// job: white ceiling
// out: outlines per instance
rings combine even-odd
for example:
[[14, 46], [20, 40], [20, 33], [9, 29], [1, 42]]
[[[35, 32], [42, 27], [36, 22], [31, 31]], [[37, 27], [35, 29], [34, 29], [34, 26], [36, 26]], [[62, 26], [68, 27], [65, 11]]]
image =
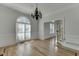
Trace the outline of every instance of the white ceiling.
[[[53, 13], [57, 11], [61, 10], [70, 6], [74, 5], [76, 4], [70, 3], [39, 3], [38, 6], [39, 10], [42, 12], [43, 16], [47, 15], [48, 14]], [[35, 10], [36, 4], [34, 3], [5, 3], [7, 4], [2, 4], [4, 5], [17, 10], [18, 11], [29, 14], [33, 12]]]

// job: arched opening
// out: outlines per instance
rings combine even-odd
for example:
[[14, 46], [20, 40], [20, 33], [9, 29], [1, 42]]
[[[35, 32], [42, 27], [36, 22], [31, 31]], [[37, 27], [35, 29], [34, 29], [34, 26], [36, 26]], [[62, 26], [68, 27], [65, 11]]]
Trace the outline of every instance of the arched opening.
[[17, 20], [16, 23], [16, 39], [19, 40], [27, 40], [31, 38], [31, 26], [30, 22], [28, 18], [24, 16], [20, 16]]

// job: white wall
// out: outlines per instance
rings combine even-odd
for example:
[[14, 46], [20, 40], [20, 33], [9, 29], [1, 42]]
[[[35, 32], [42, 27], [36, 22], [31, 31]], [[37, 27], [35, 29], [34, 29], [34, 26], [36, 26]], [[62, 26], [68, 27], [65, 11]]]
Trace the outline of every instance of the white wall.
[[39, 37], [42, 41], [44, 38], [44, 22], [45, 18], [44, 20], [43, 18], [39, 20]]
[[[72, 7], [70, 8], [65, 10], [61, 10], [61, 12], [57, 12], [54, 14], [48, 16], [41, 20], [41, 25], [39, 26], [43, 25], [43, 27], [40, 28], [42, 28], [41, 31], [43, 38], [44, 39], [44, 22], [49, 22], [51, 20], [60, 19], [61, 17], [64, 21], [65, 18], [65, 38], [67, 41], [71, 41], [70, 40], [74, 42], [74, 43], [78, 42], [79, 42], [79, 25], [78, 27], [79, 23], [79, 6], [74, 6], [76, 7]], [[74, 41], [75, 39], [75, 42]]]
[[25, 16], [28, 17], [31, 23], [31, 28], [32, 26], [31, 31], [31, 37], [32, 39], [36, 39], [40, 36], [37, 35], [39, 34], [38, 31], [38, 22], [34, 19], [30, 18], [30, 16], [28, 15], [26, 15], [22, 13], [12, 9], [5, 6], [0, 5], [0, 28], [1, 26], [0, 31], [0, 46], [3, 46], [15, 43], [16, 41], [16, 22], [17, 18], [21, 16]]
[[[45, 27], [44, 26], [44, 24], [49, 22], [53, 22], [53, 19], [49, 18], [49, 17], [43, 17], [42, 19], [39, 20], [39, 37], [41, 40], [44, 40], [45, 38], [48, 38], [49, 36], [47, 37], [47, 35], [49, 35], [49, 34], [47, 34], [45, 35]], [[51, 29], [49, 28], [49, 29]], [[51, 36], [51, 35], [50, 36]]]
[[39, 21], [37, 21], [34, 19], [29, 18], [31, 23], [31, 38], [34, 39], [38, 39], [39, 37]]
[[33, 19], [29, 14], [27, 15], [26, 13], [26, 18], [27, 16], [30, 21], [31, 27], [31, 39], [38, 39], [39, 37], [39, 21], [36, 21], [36, 19]]
[[[75, 7], [70, 8], [60, 12], [58, 12], [54, 14], [51, 14], [53, 15], [46, 17], [49, 18], [52, 20], [52, 19], [55, 20], [57, 18], [62, 18], [64, 20], [65, 18], [65, 37], [66, 41], [77, 43], [79, 44], [78, 41], [79, 43], [79, 6], [75, 6]], [[48, 18], [48, 20], [49, 20], [49, 19]]]
[[12, 43], [16, 42], [16, 31], [15, 27], [16, 25], [16, 21], [17, 17], [22, 16], [20, 15], [25, 15], [15, 10], [13, 10], [7, 7], [0, 5], [0, 46], [4, 46], [10, 44], [14, 44]]
[[[40, 18], [39, 25], [39, 29], [37, 28], [38, 26], [38, 22], [35, 22], [37, 21], [32, 19], [31, 23], [32, 22], [31, 26], [32, 24], [32, 38], [36, 38], [39, 37], [40, 39], [44, 39], [44, 35], [45, 37], [44, 32], [44, 23], [47, 22], [53, 22], [51, 21], [55, 19], [55, 17], [62, 18], [64, 19], [65, 16], [65, 30], [66, 38], [68, 38], [68, 36], [70, 36], [75, 37], [75, 38], [76, 42], [79, 38], [78, 39], [79, 35], [79, 27], [78, 29], [79, 21], [79, 15], [78, 17], [79, 13], [79, 6], [75, 7], [73, 7], [69, 9], [65, 10], [61, 12], [58, 12], [54, 14], [48, 16], [41, 19]], [[6, 7], [0, 5], [0, 27], [1, 27], [0, 31], [0, 45], [4, 43], [1, 43], [1, 42], [5, 42], [6, 44], [6, 41], [11, 43], [11, 41], [15, 42], [14, 38], [15, 40], [15, 25], [17, 17], [21, 16], [22, 15], [23, 17], [23, 14], [21, 13]], [[38, 33], [39, 30], [39, 35]], [[65, 39], [68, 40], [69, 40], [69, 39]], [[77, 36], [77, 39], [76, 37]]]
[[50, 23], [46, 22], [48, 23], [44, 23], [44, 38], [49, 38], [50, 36]]

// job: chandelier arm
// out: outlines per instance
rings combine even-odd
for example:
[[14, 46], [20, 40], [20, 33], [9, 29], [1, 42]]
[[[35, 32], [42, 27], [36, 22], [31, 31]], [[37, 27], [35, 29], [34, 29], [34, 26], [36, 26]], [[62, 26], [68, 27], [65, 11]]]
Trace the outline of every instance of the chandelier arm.
[[36, 19], [37, 20], [41, 18], [42, 18], [42, 14], [39, 10], [38, 12], [38, 4], [36, 2], [36, 8], [33, 15], [32, 13], [31, 16], [31, 17]]

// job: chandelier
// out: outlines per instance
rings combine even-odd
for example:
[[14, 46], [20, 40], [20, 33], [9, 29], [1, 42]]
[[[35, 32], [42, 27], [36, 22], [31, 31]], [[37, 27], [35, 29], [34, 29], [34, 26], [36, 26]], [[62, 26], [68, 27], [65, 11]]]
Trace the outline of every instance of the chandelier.
[[38, 10], [38, 7], [36, 3], [36, 7], [34, 13], [31, 14], [31, 17], [34, 19], [38, 20], [42, 18], [42, 14], [41, 11]]

